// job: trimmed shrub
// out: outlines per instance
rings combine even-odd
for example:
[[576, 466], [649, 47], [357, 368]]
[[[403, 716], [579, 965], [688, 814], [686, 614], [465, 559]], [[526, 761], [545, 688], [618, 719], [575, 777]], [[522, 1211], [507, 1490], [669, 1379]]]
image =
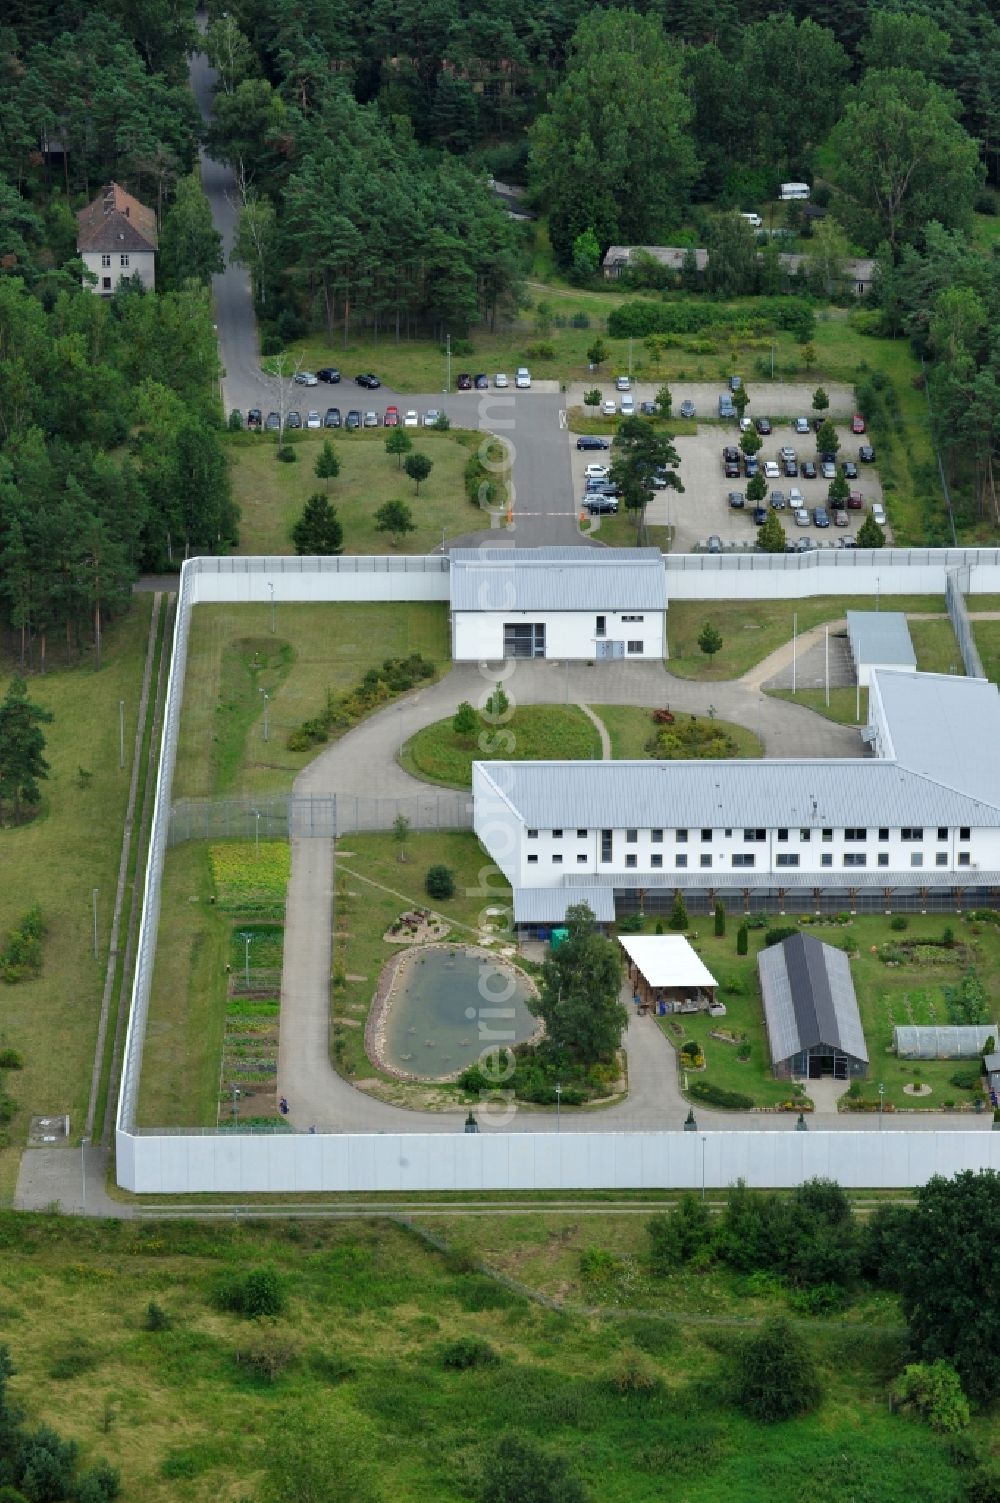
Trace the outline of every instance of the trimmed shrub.
[[470, 1336], [455, 1339], [442, 1347], [439, 1354], [441, 1365], [446, 1369], [460, 1371], [495, 1367], [499, 1365], [501, 1358], [489, 1342], [477, 1337]]
[[799, 932], [797, 926], [777, 926], [766, 931], [764, 938], [765, 946], [771, 946], [780, 943], [786, 939], [795, 935]]
[[976, 1067], [957, 1069], [949, 1078], [949, 1083], [959, 1089], [974, 1090], [980, 1085], [982, 1078], [981, 1069]]
[[688, 1085], [687, 1094], [694, 1099], [707, 1105], [732, 1110], [751, 1110], [755, 1104], [753, 1098], [747, 1095], [720, 1087], [711, 1082], [703, 1080], [695, 1080]]
[[440, 863], [431, 866], [428, 870], [425, 879], [425, 890], [430, 897], [437, 900], [445, 900], [453, 897], [455, 890], [454, 875], [448, 867]]
[[737, 932], [736, 949], [737, 956], [746, 956], [748, 953], [748, 925], [744, 922], [739, 927]]
[[224, 1277], [215, 1289], [214, 1302], [219, 1309], [239, 1314], [249, 1319], [264, 1317], [275, 1317], [284, 1311], [286, 1301], [283, 1283], [279, 1274], [272, 1268], [260, 1267], [241, 1274], [233, 1273]]
[[298, 457], [293, 446], [286, 444], [281, 444], [276, 450], [276, 457], [279, 462], [286, 463], [292, 463], [296, 462]]

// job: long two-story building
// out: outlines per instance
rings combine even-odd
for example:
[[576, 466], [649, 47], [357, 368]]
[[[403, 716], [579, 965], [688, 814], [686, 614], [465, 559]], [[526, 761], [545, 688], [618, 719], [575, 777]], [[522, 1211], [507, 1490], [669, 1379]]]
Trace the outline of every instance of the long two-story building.
[[679, 889], [692, 913], [707, 912], [720, 899], [732, 911], [914, 911], [1000, 905], [1000, 782], [996, 762], [1000, 739], [1000, 693], [986, 681], [876, 669], [872, 671], [866, 739], [872, 755], [862, 759], [476, 763], [472, 772], [476, 833], [513, 887], [515, 924], [538, 927], [560, 922], [568, 905], [585, 900], [603, 922], [627, 911], [668, 912]]

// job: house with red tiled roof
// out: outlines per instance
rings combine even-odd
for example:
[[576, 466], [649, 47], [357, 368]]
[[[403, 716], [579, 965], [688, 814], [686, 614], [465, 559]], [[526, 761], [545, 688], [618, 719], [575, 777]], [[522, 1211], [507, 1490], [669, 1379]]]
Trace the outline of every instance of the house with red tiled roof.
[[91, 289], [100, 296], [112, 295], [122, 278], [139, 277], [147, 291], [155, 288], [155, 257], [158, 243], [155, 211], [141, 203], [115, 182], [111, 182], [103, 188], [98, 196], [78, 213], [77, 251], [86, 266], [98, 279]]

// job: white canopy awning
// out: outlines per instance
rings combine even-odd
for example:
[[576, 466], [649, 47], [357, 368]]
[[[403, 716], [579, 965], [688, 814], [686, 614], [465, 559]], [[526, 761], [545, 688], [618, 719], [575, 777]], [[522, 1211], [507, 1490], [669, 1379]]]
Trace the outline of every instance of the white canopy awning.
[[671, 987], [717, 987], [717, 982], [688, 941], [681, 935], [659, 936], [618, 937], [623, 949], [642, 974], [648, 985], [654, 988]]

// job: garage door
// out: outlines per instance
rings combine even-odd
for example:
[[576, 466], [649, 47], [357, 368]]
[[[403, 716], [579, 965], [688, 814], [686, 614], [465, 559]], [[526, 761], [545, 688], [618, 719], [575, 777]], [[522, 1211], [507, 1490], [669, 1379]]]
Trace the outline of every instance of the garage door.
[[504, 624], [504, 658], [545, 658], [545, 624], [518, 622]]

